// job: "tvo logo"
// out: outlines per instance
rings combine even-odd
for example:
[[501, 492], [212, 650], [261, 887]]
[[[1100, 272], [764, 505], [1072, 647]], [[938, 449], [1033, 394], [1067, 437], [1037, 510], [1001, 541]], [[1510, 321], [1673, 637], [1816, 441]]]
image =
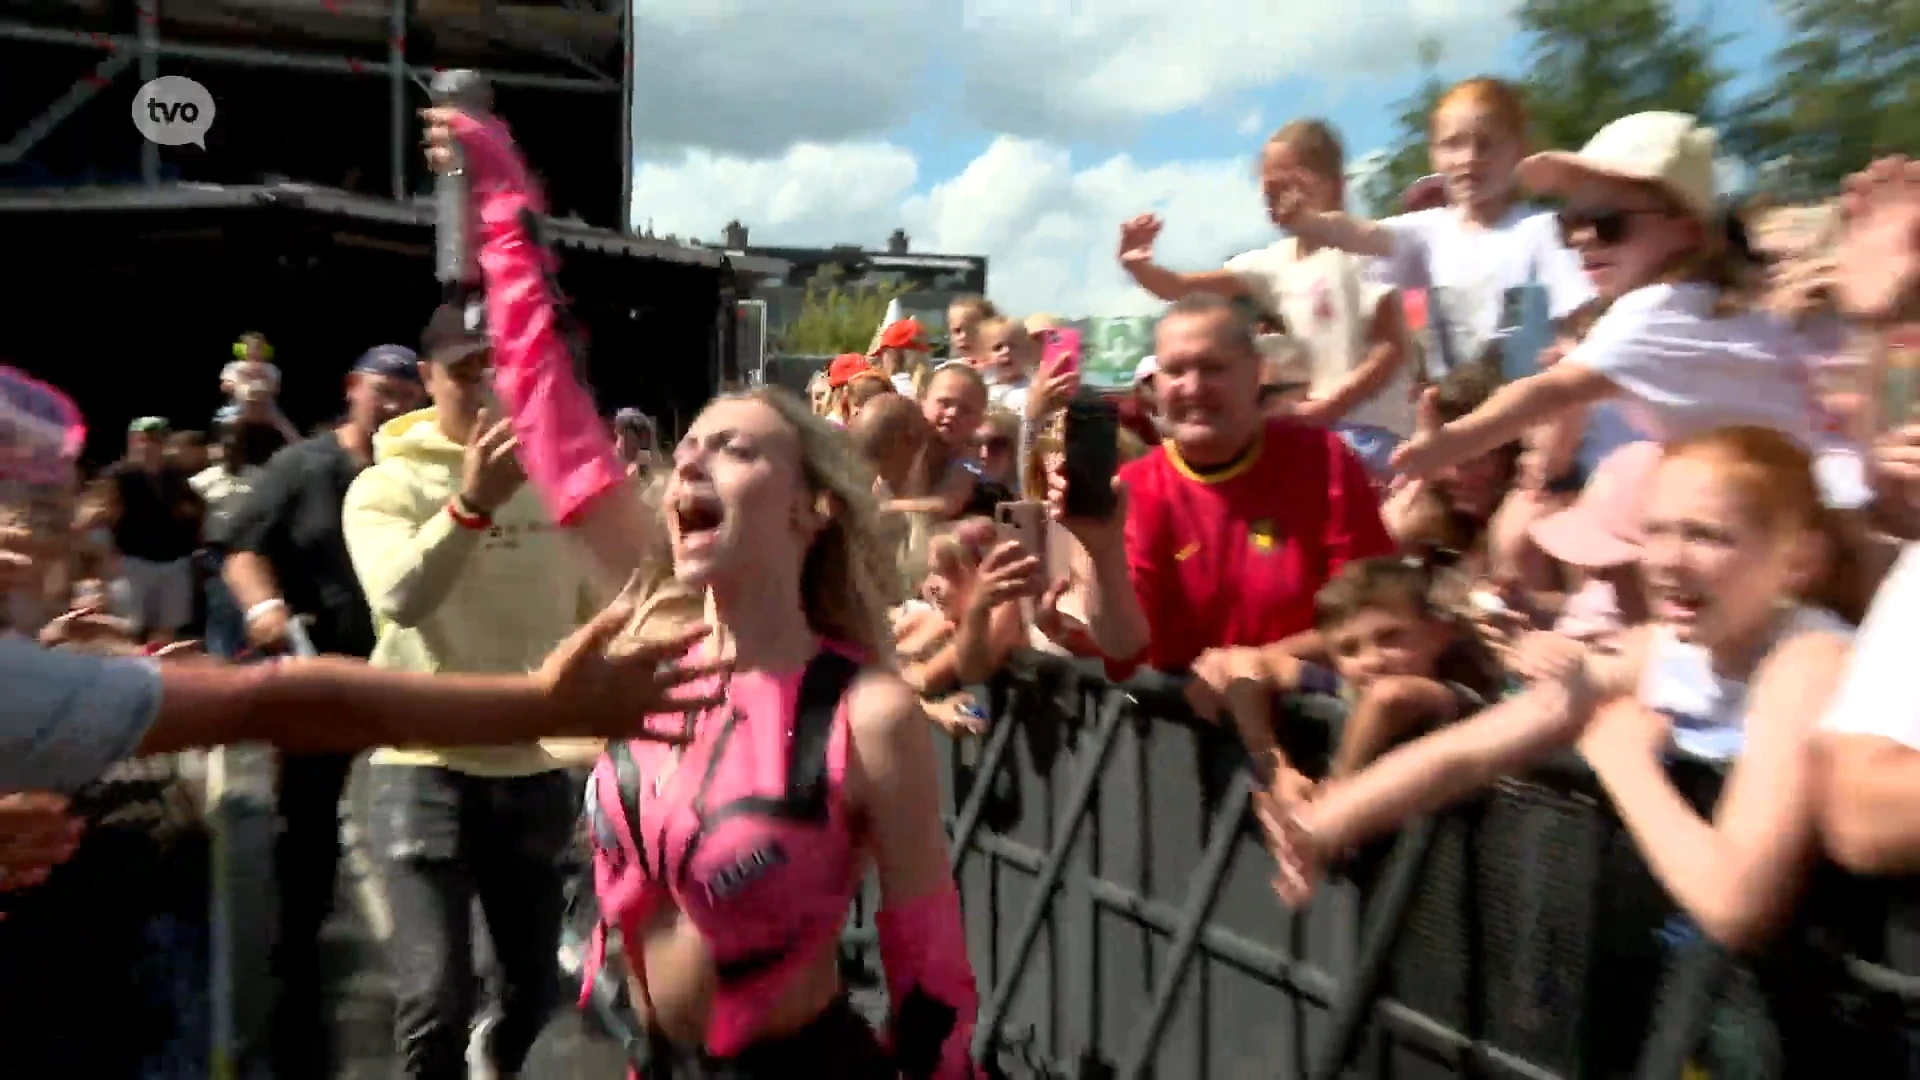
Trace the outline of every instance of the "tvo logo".
[[211, 95], [204, 86], [189, 78], [178, 76], [164, 76], [142, 85], [133, 97], [132, 120], [139, 133], [150, 142], [167, 146], [195, 145], [205, 150], [205, 135], [214, 122], [217, 110]]

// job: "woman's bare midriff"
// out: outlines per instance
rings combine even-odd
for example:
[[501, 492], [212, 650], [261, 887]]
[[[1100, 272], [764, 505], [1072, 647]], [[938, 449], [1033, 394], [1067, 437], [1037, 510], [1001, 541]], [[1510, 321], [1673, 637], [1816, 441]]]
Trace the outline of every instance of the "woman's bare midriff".
[[[669, 905], [662, 908], [643, 930], [642, 949], [635, 950], [631, 941], [624, 942], [625, 954], [636, 969], [644, 966], [645, 982], [630, 976], [630, 998], [641, 1021], [677, 1045], [696, 1048], [705, 1044], [707, 1021], [718, 979], [710, 946], [693, 922], [680, 910]], [[755, 1039], [777, 1037], [798, 1031], [824, 1012], [842, 991], [837, 960], [838, 940], [830, 936], [756, 1025]]]

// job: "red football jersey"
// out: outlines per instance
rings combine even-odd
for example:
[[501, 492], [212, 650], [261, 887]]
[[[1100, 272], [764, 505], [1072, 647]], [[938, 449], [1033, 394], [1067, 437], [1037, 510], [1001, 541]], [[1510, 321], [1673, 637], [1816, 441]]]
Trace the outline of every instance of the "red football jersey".
[[1334, 431], [1271, 419], [1247, 460], [1204, 478], [1181, 461], [1170, 440], [1120, 470], [1130, 500], [1124, 537], [1133, 585], [1153, 632], [1145, 663], [1164, 672], [1182, 672], [1209, 647], [1266, 645], [1314, 627], [1314, 595], [1348, 562], [1393, 554], [1395, 546], [1381, 520], [1377, 499], [1366, 468]]

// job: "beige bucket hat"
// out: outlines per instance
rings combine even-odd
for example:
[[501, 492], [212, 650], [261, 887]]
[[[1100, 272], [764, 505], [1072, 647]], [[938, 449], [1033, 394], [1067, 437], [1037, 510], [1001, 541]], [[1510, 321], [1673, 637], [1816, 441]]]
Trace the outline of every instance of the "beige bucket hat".
[[1554, 151], [1535, 154], [1520, 162], [1516, 176], [1523, 188], [1542, 195], [1566, 195], [1585, 177], [1599, 176], [1653, 183], [1668, 189], [1685, 207], [1704, 220], [1711, 220], [1715, 213], [1717, 137], [1713, 129], [1701, 126], [1692, 115], [1670, 112], [1645, 112], [1619, 118], [1599, 130], [1579, 152]]

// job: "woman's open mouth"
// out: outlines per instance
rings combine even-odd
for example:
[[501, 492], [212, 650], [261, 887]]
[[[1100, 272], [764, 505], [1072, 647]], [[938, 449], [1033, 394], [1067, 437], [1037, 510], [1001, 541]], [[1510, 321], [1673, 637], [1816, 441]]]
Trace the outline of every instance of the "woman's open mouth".
[[1683, 590], [1666, 590], [1661, 593], [1656, 612], [1661, 621], [1683, 627], [1693, 626], [1708, 606], [1708, 599], [1704, 594]]
[[724, 509], [718, 500], [710, 496], [688, 495], [676, 500], [672, 508], [676, 546], [684, 550], [701, 549], [711, 544], [725, 519]]

